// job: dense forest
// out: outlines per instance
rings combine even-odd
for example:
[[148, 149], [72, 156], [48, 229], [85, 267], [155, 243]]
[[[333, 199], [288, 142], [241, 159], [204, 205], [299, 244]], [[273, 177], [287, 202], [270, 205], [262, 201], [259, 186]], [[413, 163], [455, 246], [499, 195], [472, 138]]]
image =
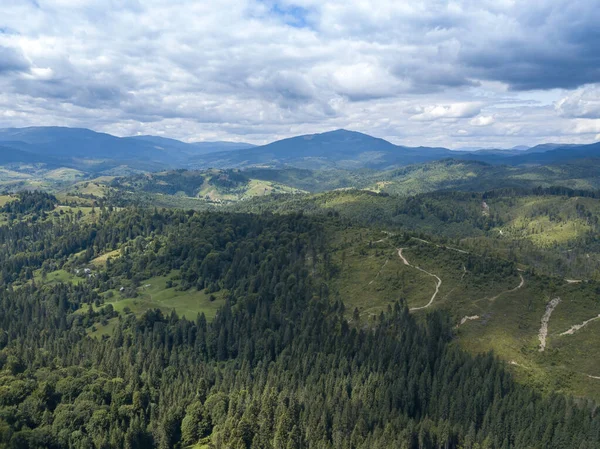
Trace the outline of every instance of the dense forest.
[[[594, 403], [555, 395], [544, 397], [514, 381], [503, 364], [491, 354], [470, 356], [453, 344], [453, 328], [439, 311], [415, 320], [401, 300], [373, 319], [348, 319], [343, 303], [329, 287], [338, 270], [327, 251], [329, 230], [352, 225], [334, 216], [243, 214], [129, 208], [118, 211], [102, 207], [84, 220], [68, 213], [44, 220], [1, 227], [3, 271], [0, 301], [0, 448], [181, 448], [185, 447], [294, 449], [299, 448], [597, 448], [600, 444], [600, 424]], [[124, 285], [134, 288], [146, 278], [175, 271], [179, 289], [224, 293], [226, 301], [212, 321], [202, 314], [190, 319], [152, 309], [141, 315], [114, 312], [105, 295]], [[99, 255], [118, 248], [122, 254], [82, 282], [37, 283], [35, 273], [82, 266]], [[108, 319], [117, 320], [113, 333], [99, 338], [89, 335], [94, 324]]]
[[14, 201], [10, 201], [0, 208], [0, 213], [7, 213], [11, 218], [15, 218], [18, 214], [39, 213], [53, 210], [58, 202], [57, 198], [53, 195], [42, 191], [37, 190], [35, 191], [22, 191], [18, 193], [17, 197]]

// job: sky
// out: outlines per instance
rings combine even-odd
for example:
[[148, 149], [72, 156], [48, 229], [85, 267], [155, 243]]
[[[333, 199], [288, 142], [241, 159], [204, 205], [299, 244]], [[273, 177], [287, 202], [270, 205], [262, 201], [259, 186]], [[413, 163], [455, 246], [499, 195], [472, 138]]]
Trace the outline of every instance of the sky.
[[367, 133], [403, 145], [445, 146], [451, 148], [532, 145], [543, 142], [586, 143], [600, 140], [600, 12], [597, 0], [411, 0], [280, 0], [0, 0], [0, 127], [49, 126], [84, 127], [121, 136], [151, 134], [191, 141], [226, 140], [264, 143], [281, 138], [344, 128]]

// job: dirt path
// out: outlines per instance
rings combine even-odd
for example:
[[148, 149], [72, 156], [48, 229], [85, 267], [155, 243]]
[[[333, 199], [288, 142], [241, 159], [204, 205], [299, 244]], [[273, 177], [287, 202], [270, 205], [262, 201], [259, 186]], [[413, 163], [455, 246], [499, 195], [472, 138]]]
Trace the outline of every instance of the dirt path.
[[558, 304], [560, 303], [561, 299], [558, 297], [553, 299], [547, 304], [545, 312], [541, 320], [541, 325], [538, 337], [540, 341], [540, 345], [539, 352], [543, 352], [545, 350], [548, 331], [548, 325], [551, 315]]
[[583, 322], [583, 323], [577, 325], [573, 325], [570, 329], [560, 334], [560, 336], [568, 335], [572, 335], [573, 334], [577, 331], [584, 327], [589, 323], [596, 320], [600, 319], [600, 313], [599, 315]]
[[403, 248], [399, 248], [398, 250], [398, 254], [401, 259], [405, 265], [410, 266], [410, 264], [407, 260], [403, 255], [402, 252]]
[[439, 248], [443, 248], [457, 252], [464, 254], [469, 254], [469, 252], [467, 251], [456, 248], [443, 245], [435, 244], [429, 241], [422, 239], [414, 237], [412, 237], [412, 239], [428, 244], [433, 245]]
[[525, 281], [521, 273], [519, 273], [520, 280], [520, 284], [516, 287], [512, 289], [505, 291], [502, 292], [495, 296], [491, 298], [490, 297], [490, 301], [494, 301], [502, 295], [514, 292], [520, 289], [524, 286], [525, 282]]
[[385, 235], [386, 233], [386, 237], [383, 238], [373, 242], [371, 243], [381, 243], [387, 240], [391, 237], [395, 235], [394, 234], [390, 232], [386, 231], [382, 231]]
[[462, 318], [458, 326], [456, 327], [458, 327], [464, 324], [468, 321], [475, 320], [477, 320], [481, 317], [478, 315], [475, 315], [471, 316], [466, 316]]
[[398, 254], [401, 259], [405, 265], [410, 266], [430, 276], [435, 278], [437, 280], [436, 284], [435, 291], [430, 300], [425, 306], [418, 307], [414, 307], [409, 309], [411, 311], [421, 310], [430, 307], [435, 299], [437, 295], [442, 284], [442, 280], [438, 276], [423, 269], [417, 266], [411, 265], [408, 261], [403, 255], [402, 252], [403, 248], [398, 248]]
[[379, 276], [382, 271], [385, 267], [389, 261], [387, 258], [385, 262], [378, 272], [373, 280], [370, 281], [368, 285], [374, 284], [373, 283]]

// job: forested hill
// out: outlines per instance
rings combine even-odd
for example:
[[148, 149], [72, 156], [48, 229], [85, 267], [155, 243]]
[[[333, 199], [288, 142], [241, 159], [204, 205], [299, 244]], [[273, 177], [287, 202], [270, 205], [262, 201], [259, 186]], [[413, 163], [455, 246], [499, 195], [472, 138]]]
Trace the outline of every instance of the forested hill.
[[[279, 216], [126, 209], [117, 211], [102, 209], [82, 220], [60, 215], [28, 226], [1, 226], [2, 258], [11, 269], [3, 271], [0, 309], [0, 448], [240, 448], [265, 449], [330, 448], [597, 448], [600, 444], [600, 424], [593, 404], [556, 395], [541, 397], [529, 388], [516, 384], [501, 362], [491, 355], [469, 356], [452, 343], [453, 330], [440, 313], [432, 313], [417, 321], [400, 301], [372, 320], [356, 316], [350, 322], [332, 282], [339, 270], [327, 251], [331, 230], [345, 228], [336, 218], [306, 216], [300, 213]], [[151, 287], [144, 279], [167, 275], [179, 292], [205, 291], [224, 301], [213, 319], [203, 314], [186, 318], [152, 309], [140, 314], [130, 310], [117, 311], [112, 296], [131, 297], [134, 306], [138, 292]], [[33, 272], [39, 267], [46, 277], [82, 266], [94, 266], [93, 272], [75, 280], [51, 282]], [[98, 335], [95, 327], [113, 324], [112, 332]], [[109, 250], [119, 255], [98, 262]]]

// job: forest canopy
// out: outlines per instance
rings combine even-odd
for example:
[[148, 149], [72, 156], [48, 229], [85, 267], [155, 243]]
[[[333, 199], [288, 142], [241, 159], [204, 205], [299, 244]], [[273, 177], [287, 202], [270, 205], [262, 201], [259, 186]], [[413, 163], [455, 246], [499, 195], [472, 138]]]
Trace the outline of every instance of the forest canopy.
[[[294, 449], [299, 448], [482, 448], [563, 447], [594, 448], [600, 444], [600, 425], [594, 404], [557, 395], [545, 397], [514, 381], [503, 363], [492, 355], [470, 356], [452, 344], [453, 330], [445, 315], [435, 311], [417, 322], [401, 300], [377, 317], [349, 322], [343, 302], [332, 293], [329, 281], [338, 272], [327, 251], [329, 231], [346, 225], [334, 217], [312, 217], [300, 213], [277, 216], [147, 209], [101, 210], [93, 221], [72, 220], [69, 215], [30, 226], [3, 227], [4, 287], [0, 292], [0, 446], [10, 448], [166, 448], [189, 447]], [[105, 295], [130, 281], [134, 287], [148, 277], [169, 273], [176, 269], [178, 289], [207, 291], [225, 295], [225, 302], [212, 321], [202, 314], [190, 319], [152, 309], [140, 315], [115, 312]], [[106, 251], [120, 248], [121, 255], [83, 282], [37, 283], [31, 268], [62, 269], [85, 264]], [[90, 337], [89, 328], [107, 319], [114, 323], [114, 333], [100, 338]]]

